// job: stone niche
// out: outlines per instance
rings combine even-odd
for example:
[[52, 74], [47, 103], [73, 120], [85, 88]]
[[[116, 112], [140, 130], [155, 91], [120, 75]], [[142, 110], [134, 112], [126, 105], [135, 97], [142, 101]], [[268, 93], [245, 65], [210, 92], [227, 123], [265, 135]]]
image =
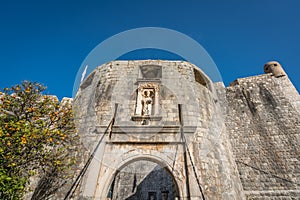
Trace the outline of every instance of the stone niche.
[[148, 80], [156, 80], [160, 81], [162, 76], [162, 70], [161, 66], [157, 65], [144, 65], [139, 67], [139, 79]]
[[139, 76], [137, 80], [137, 93], [134, 116], [132, 116], [132, 121], [140, 121], [142, 125], [149, 124], [149, 121], [157, 121], [161, 120], [160, 111], [159, 113], [160, 107], [160, 87], [162, 72], [161, 66], [155, 65], [144, 65], [139, 67]]

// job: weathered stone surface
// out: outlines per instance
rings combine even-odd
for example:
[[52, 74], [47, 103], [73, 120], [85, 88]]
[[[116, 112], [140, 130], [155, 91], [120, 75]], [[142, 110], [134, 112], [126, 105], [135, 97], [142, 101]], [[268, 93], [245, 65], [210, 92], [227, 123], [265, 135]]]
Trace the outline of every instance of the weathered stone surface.
[[271, 61], [267, 63], [264, 66], [264, 72], [266, 73], [270, 73], [277, 78], [279, 77], [286, 76], [286, 74], [283, 69], [281, 65], [277, 62], [275, 61]]
[[[300, 97], [287, 76], [275, 75], [273, 71], [267, 74], [235, 80], [227, 89], [222, 83], [214, 83], [198, 68], [190, 63], [181, 61], [141, 60], [143, 61], [114, 61], [98, 67], [82, 84], [74, 101], [79, 132], [83, 141], [85, 161], [103, 135], [102, 142], [82, 180], [75, 199], [146, 199], [155, 194], [156, 199], [162, 199], [163, 191], [168, 191], [169, 199], [203, 199], [197, 183], [199, 180], [205, 199], [297, 199], [300, 195], [299, 189], [300, 177], [299, 149], [300, 137]], [[108, 127], [113, 118], [115, 112], [114, 124]], [[178, 103], [182, 105], [180, 118]], [[185, 140], [188, 148], [187, 150], [184, 145]], [[154, 168], [159, 169], [152, 173]], [[108, 130], [104, 136], [107, 126]]]
[[299, 199], [300, 193], [299, 187], [300, 179], [300, 162], [299, 158], [300, 152], [300, 119], [299, 110], [294, 103], [299, 101], [299, 95], [290, 82], [287, 77], [277, 78], [269, 74], [236, 80], [235, 86], [228, 87], [226, 90], [228, 106], [226, 124], [238, 168], [245, 193], [248, 199]]
[[[118, 178], [118, 184], [132, 182], [132, 178], [126, 177], [124, 173], [116, 173], [122, 168], [129, 166], [139, 167], [138, 162], [145, 160], [158, 163], [158, 167], [166, 169], [178, 187], [178, 199], [201, 199], [201, 194], [197, 181], [199, 181], [205, 197], [209, 199], [243, 199], [244, 195], [226, 131], [224, 112], [220, 112], [222, 108], [217, 92], [209, 78], [197, 67], [189, 63], [181, 61], [117, 61], [105, 64], [94, 71], [93, 78], [87, 77], [87, 83], [83, 82], [84, 87], [80, 88], [74, 102], [78, 119], [79, 131], [84, 139], [84, 143], [87, 149], [92, 150], [108, 125], [116, 109], [116, 117], [113, 125], [101, 145], [84, 178], [78, 196], [99, 199], [107, 198], [114, 179]], [[161, 190], [156, 190], [144, 185], [140, 191], [150, 190], [146, 194], [157, 193], [157, 198], [161, 199]], [[181, 135], [179, 108], [177, 104], [182, 104], [182, 115], [184, 139]], [[117, 186], [118, 195], [125, 194], [128, 188]], [[173, 199], [173, 193], [167, 189], [170, 195], [168, 199]], [[186, 140], [189, 152], [184, 148], [185, 139]], [[112, 199], [126, 199], [123, 195]], [[165, 188], [170, 188], [169, 184], [165, 184]], [[224, 87], [220, 87], [224, 94]], [[147, 98], [151, 98], [147, 103]], [[115, 197], [115, 193], [110, 197]]]
[[160, 165], [150, 161], [143, 160], [139, 160], [126, 166], [117, 173], [114, 180], [110, 190], [112, 199], [121, 200], [125, 199], [132, 200], [148, 199], [152, 197], [155, 199], [164, 199], [164, 197], [168, 196], [168, 199], [174, 199], [178, 194], [178, 189], [176, 184], [173, 180], [171, 174], [162, 167]]

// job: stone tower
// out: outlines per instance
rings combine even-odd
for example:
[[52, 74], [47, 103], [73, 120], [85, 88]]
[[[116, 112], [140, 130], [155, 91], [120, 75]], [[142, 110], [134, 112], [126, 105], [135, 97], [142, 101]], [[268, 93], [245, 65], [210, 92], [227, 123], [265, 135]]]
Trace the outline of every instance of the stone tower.
[[188, 62], [180, 61], [141, 60], [143, 61], [114, 61], [103, 65], [94, 70], [81, 85], [74, 101], [74, 106], [79, 133], [83, 142], [84, 159], [81, 167], [89, 163], [81, 175], [80, 183], [76, 191], [75, 199], [151, 200], [192, 199], [226, 199], [231, 200], [268, 198], [275, 199], [295, 197], [299, 196], [299, 157], [300, 99], [299, 95], [280, 66], [275, 63], [268, 63], [263, 67], [267, 74], [237, 80], [225, 89], [223, 83], [214, 83], [196, 66]]

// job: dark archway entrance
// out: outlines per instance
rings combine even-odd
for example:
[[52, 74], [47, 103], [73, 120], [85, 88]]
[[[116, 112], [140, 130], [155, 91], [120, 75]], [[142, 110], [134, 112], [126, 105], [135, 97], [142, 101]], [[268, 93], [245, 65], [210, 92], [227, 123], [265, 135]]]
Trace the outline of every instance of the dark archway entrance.
[[121, 169], [117, 171], [109, 191], [108, 198], [114, 200], [172, 200], [176, 199], [179, 195], [178, 188], [176, 183], [173, 177], [169, 171], [165, 168], [159, 164], [152, 161], [144, 160], [141, 160], [130, 163]]

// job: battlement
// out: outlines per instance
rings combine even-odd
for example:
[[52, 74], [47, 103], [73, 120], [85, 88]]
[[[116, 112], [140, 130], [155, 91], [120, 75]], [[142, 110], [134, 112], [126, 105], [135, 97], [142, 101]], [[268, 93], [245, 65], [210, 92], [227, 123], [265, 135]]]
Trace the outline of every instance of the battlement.
[[[300, 96], [297, 90], [292, 83], [286, 74], [280, 73], [281, 75], [276, 76], [272, 73], [267, 73], [265, 74], [248, 77], [243, 78], [239, 78], [232, 82], [227, 88], [229, 90], [236, 90], [240, 88], [244, 89], [246, 92], [251, 93], [251, 91], [256, 89], [258, 88], [258, 84], [261, 86], [272, 87], [270, 86], [274, 87], [268, 89], [276, 90], [275, 93], [277, 93], [281, 95], [289, 101], [298, 112], [300, 112]], [[282, 69], [281, 67], [280, 65], [280, 69]], [[280, 70], [281, 72], [284, 70]], [[280, 72], [275, 72], [278, 73]]]

